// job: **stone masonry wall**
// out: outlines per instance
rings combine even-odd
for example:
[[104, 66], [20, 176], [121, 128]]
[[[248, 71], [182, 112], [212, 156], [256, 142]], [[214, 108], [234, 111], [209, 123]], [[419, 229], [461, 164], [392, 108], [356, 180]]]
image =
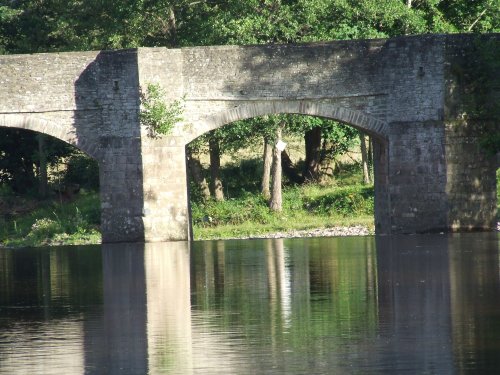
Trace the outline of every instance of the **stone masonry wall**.
[[445, 87], [446, 91], [445, 106], [445, 135], [444, 139], [446, 164], [447, 168], [446, 191], [448, 202], [448, 228], [452, 230], [494, 230], [497, 226], [497, 196], [496, 175], [497, 161], [495, 155], [488, 155], [481, 146], [481, 140], [486, 134], [485, 129], [489, 127], [491, 134], [500, 132], [500, 119], [490, 111], [484, 111], [483, 108], [491, 108], [491, 101], [499, 102], [500, 86], [484, 94], [477, 82], [488, 82], [498, 78], [500, 71], [489, 72], [492, 76], [481, 76], [487, 72], [482, 68], [480, 46], [495, 37], [499, 42], [498, 35], [485, 35], [480, 38], [473, 35], [467, 35], [460, 38], [451, 38], [447, 40], [446, 51]]
[[138, 118], [139, 109], [137, 55], [135, 50], [122, 51], [65, 53], [10, 56], [0, 56], [0, 126], [16, 127], [40, 132], [53, 136], [77, 147], [99, 162], [101, 205], [102, 212], [101, 225], [104, 241], [135, 241], [144, 239], [142, 216], [143, 201], [142, 184], [142, 167]]

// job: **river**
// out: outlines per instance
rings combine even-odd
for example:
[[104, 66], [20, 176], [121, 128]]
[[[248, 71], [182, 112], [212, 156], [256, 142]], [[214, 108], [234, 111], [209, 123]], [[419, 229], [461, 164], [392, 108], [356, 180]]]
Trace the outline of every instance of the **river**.
[[0, 249], [0, 374], [334, 374], [492, 374], [500, 370], [500, 233], [477, 233], [473, 234], [312, 238], [212, 241], [145, 244], [124, 244], [26, 249]]

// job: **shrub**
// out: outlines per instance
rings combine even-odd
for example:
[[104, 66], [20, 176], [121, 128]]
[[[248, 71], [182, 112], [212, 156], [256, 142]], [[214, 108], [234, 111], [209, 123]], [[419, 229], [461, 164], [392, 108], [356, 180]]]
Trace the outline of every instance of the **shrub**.
[[62, 229], [60, 223], [48, 218], [43, 218], [41, 219], [37, 219], [32, 225], [30, 231], [27, 236], [30, 240], [37, 241], [52, 238], [55, 234], [59, 233]]
[[67, 163], [67, 168], [63, 178], [64, 184], [78, 184], [79, 186], [88, 190], [97, 191], [99, 188], [99, 169], [97, 161], [81, 153], [78, 153], [70, 157]]
[[349, 216], [355, 214], [373, 214], [374, 204], [374, 194], [373, 187], [357, 186], [347, 187], [339, 188], [332, 192], [312, 198], [307, 199], [305, 203], [307, 209], [315, 213], [320, 214]]
[[212, 200], [202, 203], [192, 203], [192, 218], [194, 224], [203, 227], [222, 225], [232, 225], [241, 224], [249, 221], [263, 224], [267, 223], [271, 220], [272, 215], [267, 206], [267, 203], [263, 197], [259, 195], [254, 195], [246, 194], [245, 198], [231, 199], [219, 202]]
[[147, 85], [145, 92], [141, 91], [141, 103], [142, 107], [140, 113], [140, 122], [148, 129], [149, 135], [154, 138], [160, 135], [168, 135], [177, 123], [183, 120], [184, 105], [183, 100], [176, 100], [167, 105], [165, 102], [165, 90], [158, 84], [153, 84], [151, 83]]

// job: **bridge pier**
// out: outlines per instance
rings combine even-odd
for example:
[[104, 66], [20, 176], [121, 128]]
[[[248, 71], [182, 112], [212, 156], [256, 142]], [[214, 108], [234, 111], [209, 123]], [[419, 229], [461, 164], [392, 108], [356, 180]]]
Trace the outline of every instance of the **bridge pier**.
[[144, 238], [146, 242], [151, 242], [179, 240], [188, 240], [192, 238], [188, 201], [188, 192], [185, 149], [183, 138], [167, 137], [163, 139], [153, 139], [149, 138], [143, 139], [143, 183], [144, 197], [143, 212]]

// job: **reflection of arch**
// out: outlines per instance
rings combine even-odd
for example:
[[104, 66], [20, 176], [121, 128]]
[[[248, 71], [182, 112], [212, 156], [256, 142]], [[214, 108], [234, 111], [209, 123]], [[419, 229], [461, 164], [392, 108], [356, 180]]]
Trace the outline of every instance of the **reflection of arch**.
[[94, 148], [88, 147], [88, 143], [77, 138], [76, 133], [73, 127], [64, 127], [57, 123], [56, 122], [34, 116], [30, 114], [0, 114], [0, 127], [5, 127], [29, 130], [48, 135], [65, 142], [79, 149], [87, 154], [94, 159], [99, 160], [99, 156]]
[[188, 142], [204, 133], [215, 129], [229, 123], [240, 120], [271, 114], [285, 114], [283, 113], [309, 115], [327, 118], [345, 123], [365, 132], [371, 136], [385, 143], [387, 139], [388, 130], [385, 122], [360, 112], [326, 103], [314, 103], [304, 100], [299, 101], [273, 101], [243, 104], [231, 109], [223, 111], [213, 114], [201, 119], [199, 122], [201, 126], [194, 128], [198, 131]]

